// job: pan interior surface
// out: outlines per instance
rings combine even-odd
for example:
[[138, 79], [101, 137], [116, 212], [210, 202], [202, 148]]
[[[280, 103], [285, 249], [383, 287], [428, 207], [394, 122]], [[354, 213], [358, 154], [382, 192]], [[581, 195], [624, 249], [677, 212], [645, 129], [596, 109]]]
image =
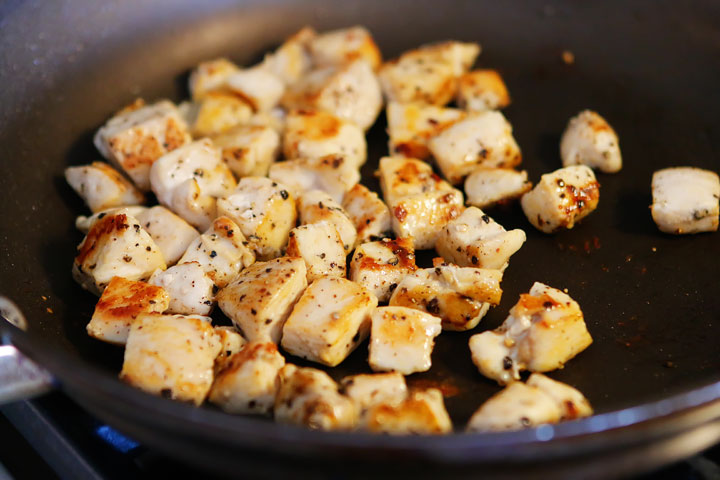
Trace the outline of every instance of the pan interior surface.
[[[503, 226], [525, 229], [529, 240], [512, 259], [503, 281], [503, 301], [470, 333], [444, 332], [437, 340], [431, 371], [408, 378], [411, 386], [439, 386], [446, 394], [446, 405], [459, 429], [477, 407], [499, 388], [478, 374], [469, 357], [468, 336], [499, 325], [520, 294], [537, 281], [568, 290], [583, 310], [594, 344], [552, 377], [580, 388], [600, 413], [636, 405], [720, 380], [717, 340], [720, 336], [720, 241], [717, 233], [674, 237], [659, 233], [649, 214], [651, 174], [659, 168], [686, 165], [717, 170], [720, 141], [718, 79], [720, 75], [720, 31], [711, 19], [719, 16], [714, 2], [544, 2], [386, 2], [376, 1], [320, 2], [141, 2], [133, 0], [101, 5], [82, 1], [9, 3], [2, 7], [0, 74], [4, 88], [0, 95], [0, 142], [4, 151], [0, 169], [0, 291], [19, 304], [29, 321], [33, 347], [63, 352], [86, 363], [99, 364], [110, 378], [118, 374], [123, 350], [90, 339], [84, 331], [97, 299], [74, 283], [70, 275], [71, 260], [82, 235], [74, 229], [74, 218], [87, 210], [63, 180], [63, 168], [99, 160], [90, 138], [111, 113], [138, 96], [179, 100], [186, 96], [187, 72], [201, 60], [225, 55], [241, 64], [251, 64], [304, 24], [323, 30], [361, 23], [373, 33], [386, 59], [423, 43], [446, 39], [477, 41], [484, 47], [477, 65], [499, 69], [508, 85], [514, 103], [504, 112], [512, 124], [531, 180], [560, 167], [559, 138], [569, 118], [586, 107], [600, 112], [618, 132], [625, 165], [618, 175], [598, 174], [601, 189], [599, 209], [572, 230], [548, 237], [530, 226], [517, 205], [487, 211]], [[363, 168], [363, 182], [378, 190], [373, 174], [379, 158], [388, 151], [383, 117], [368, 134], [369, 160]], [[366, 343], [330, 374], [336, 377], [368, 370]], [[573, 65], [562, 62], [562, 51], [574, 53]]]

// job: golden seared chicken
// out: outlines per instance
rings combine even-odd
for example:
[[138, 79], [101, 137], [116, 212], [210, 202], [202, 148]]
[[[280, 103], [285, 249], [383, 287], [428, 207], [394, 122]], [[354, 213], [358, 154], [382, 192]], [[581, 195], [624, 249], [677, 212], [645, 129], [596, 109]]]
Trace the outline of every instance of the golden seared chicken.
[[334, 225], [328, 222], [321, 221], [297, 227], [290, 232], [286, 255], [293, 257], [299, 257], [304, 260], [307, 268], [308, 283], [324, 276], [346, 278], [346, 256], [343, 243]]
[[481, 208], [487, 208], [499, 203], [505, 203], [520, 197], [532, 188], [532, 183], [528, 181], [527, 171], [519, 171], [503, 168], [494, 168], [479, 166], [474, 169], [466, 179], [464, 185], [468, 204]]
[[385, 98], [389, 101], [404, 103], [418, 102], [442, 106], [448, 103], [455, 95], [457, 88], [457, 79], [472, 66], [480, 52], [480, 46], [475, 43], [466, 43], [454, 41], [447, 41], [434, 44], [422, 46], [416, 49], [405, 52], [397, 58], [385, 62], [381, 67], [378, 74]]
[[288, 187], [280, 183], [264, 177], [244, 177], [240, 181], [236, 189], [229, 195], [218, 200], [218, 214], [227, 216], [237, 223], [243, 233], [249, 241], [251, 247], [257, 255], [258, 259], [267, 260], [280, 256], [287, 243], [290, 230], [295, 227], [297, 216], [295, 199]]
[[222, 157], [232, 172], [239, 178], [247, 176], [265, 176], [278, 155], [280, 148], [280, 136], [276, 130], [270, 126], [256, 125], [240, 125], [212, 138], [213, 144], [221, 150]]
[[362, 417], [370, 408], [380, 404], [399, 404], [407, 398], [408, 391], [404, 376], [396, 372], [390, 372], [388, 373], [361, 374], [344, 377], [340, 383], [340, 388], [341, 392], [352, 400], [355, 404]]
[[397, 237], [402, 238], [412, 237], [414, 248], [419, 250], [433, 248], [440, 232], [450, 220], [457, 218], [464, 209], [462, 193], [436, 175], [429, 164], [416, 159], [395, 156], [381, 158], [379, 166], [380, 182], [384, 198], [390, 209], [393, 229]]
[[94, 223], [98, 220], [103, 218], [108, 215], [125, 214], [137, 218], [145, 212], [149, 210], [149, 208], [145, 206], [128, 206], [124, 207], [117, 207], [106, 209], [89, 216], [82, 215], [77, 217], [75, 221], [75, 226], [82, 234], [87, 234]]
[[209, 315], [213, 309], [215, 284], [210, 276], [206, 272], [204, 267], [197, 261], [191, 261], [186, 263], [181, 263], [164, 270], [158, 270], [149, 278], [148, 283], [161, 287], [166, 291], [170, 300], [167, 309], [167, 313], [193, 315]]
[[483, 375], [496, 381], [502, 385], [520, 379], [519, 371], [545, 372], [561, 368], [570, 360], [589, 346], [592, 340], [585, 323], [583, 314], [578, 304], [565, 293], [536, 281], [528, 294], [522, 294], [517, 304], [510, 310], [510, 314], [502, 325], [494, 331], [488, 331], [472, 336], [469, 343], [473, 362]]
[[561, 139], [560, 150], [563, 166], [584, 165], [608, 173], [616, 173], [622, 169], [622, 158], [617, 134], [602, 116], [592, 110], [584, 110], [570, 120]]
[[139, 211], [135, 216], [142, 226], [152, 238], [162, 253], [167, 265], [173, 265], [177, 262], [187, 249], [191, 242], [200, 235], [198, 231], [183, 219], [166, 208], [158, 205], [153, 207]]
[[277, 106], [285, 90], [285, 85], [282, 79], [262, 67], [254, 67], [240, 70], [232, 73], [226, 77], [224, 85], [225, 89], [243, 99], [251, 106], [254, 111], [267, 111]]
[[188, 85], [192, 99], [197, 100], [206, 96], [208, 92], [212, 92], [222, 89], [228, 76], [240, 70], [238, 66], [226, 58], [219, 58], [217, 59], [205, 61], [199, 64], [190, 74]]
[[653, 200], [651, 211], [653, 219], [660, 230], [667, 233], [678, 234], [689, 234], [717, 230], [720, 210], [719, 200], [720, 196], [720, 180], [717, 174], [711, 171], [690, 167], [673, 167], [656, 171], [652, 178], [652, 196]]
[[191, 138], [186, 124], [173, 102], [162, 100], [147, 106], [142, 100], [126, 108], [111, 118], [97, 132], [94, 138], [94, 144], [103, 156], [128, 175], [128, 176], [142, 192], [150, 190], [150, 169], [154, 162], [162, 156], [190, 142]]
[[422, 311], [405, 307], [390, 306], [388, 307], [378, 307], [372, 314], [372, 323], [368, 361], [371, 368], [375, 371], [396, 371], [405, 375], [429, 370], [431, 365], [431, 354], [434, 347], [434, 338], [441, 333], [441, 319]]
[[454, 108], [447, 108], [419, 103], [401, 103], [392, 101], [387, 104], [386, 114], [388, 127], [389, 143], [388, 148], [392, 155], [402, 155], [410, 158], [427, 159], [431, 154], [427, 146], [430, 139], [458, 121], [464, 118], [466, 114], [461, 110]]
[[160, 203], [168, 208], [194, 226], [202, 230], [207, 229], [216, 217], [216, 199], [229, 194], [236, 187], [236, 182], [230, 170], [222, 160], [220, 152], [209, 139], [203, 139], [184, 146], [165, 155], [153, 163], [150, 173], [150, 181], [152, 188]]
[[312, 68], [312, 62], [307, 47], [311, 39], [315, 37], [316, 33], [311, 27], [305, 27], [292, 35], [277, 49], [273, 53], [266, 54], [259, 67], [272, 73], [282, 80], [286, 86], [295, 83], [307, 73]]
[[221, 216], [215, 219], [210, 228], [191, 243], [182, 257], [179, 261], [180, 264], [192, 262], [197, 262], [218, 288], [223, 288], [242, 270], [255, 262], [255, 255], [248, 246], [248, 242], [243, 235], [239, 226], [228, 217]]
[[385, 433], [393, 435], [424, 434], [446, 434], [452, 432], [452, 423], [445, 407], [441, 390], [431, 389], [411, 392], [403, 402], [385, 402], [371, 407], [363, 417], [361, 428], [374, 433]]
[[436, 250], [446, 261], [462, 266], [469, 266], [482, 268], [503, 270], [507, 267], [510, 257], [521, 248], [526, 239], [525, 231], [518, 229], [508, 231], [481, 210], [475, 207], [469, 207], [457, 218], [449, 222], [441, 232], [436, 243]]
[[569, 420], [588, 416], [592, 414], [592, 409], [586, 398], [576, 389], [568, 385], [551, 379], [541, 374], [535, 373], [530, 376], [527, 383], [513, 382], [488, 400], [475, 412], [468, 423], [467, 430], [474, 432], [483, 432], [517, 430], [533, 427], [543, 424], [557, 423], [562, 420]]
[[215, 376], [223, 368], [228, 359], [240, 350], [247, 342], [237, 331], [234, 326], [218, 326], [213, 328], [221, 343], [221, 350], [215, 360], [214, 366]]
[[502, 293], [500, 282], [503, 274], [498, 270], [462, 267], [450, 264], [442, 264], [434, 268], [422, 269], [406, 276], [399, 282], [390, 299], [389, 305], [406, 307], [427, 312], [442, 319], [442, 329], [461, 331], [475, 328], [490, 307], [499, 304]]
[[165, 269], [166, 265], [161, 251], [137, 219], [128, 214], [106, 215], [94, 222], [80, 245], [72, 267], [73, 278], [85, 289], [100, 295], [112, 278], [118, 276], [130, 280], [146, 280], [157, 269]]
[[125, 344], [132, 324], [139, 315], [146, 313], [162, 313], [168, 308], [170, 301], [168, 293], [161, 287], [138, 281], [133, 281], [120, 277], [113, 277], [106, 287], [97, 303], [91, 320], [87, 326], [87, 331], [90, 336], [103, 341], [120, 345]]
[[506, 86], [501, 76], [496, 70], [488, 69], [481, 69], [468, 72], [459, 77], [458, 88], [456, 99], [458, 106], [465, 110], [477, 112], [481, 111], [502, 109], [510, 104], [510, 97]]
[[522, 196], [521, 203], [524, 212], [531, 224], [544, 233], [553, 233], [563, 229], [571, 229], [578, 222], [594, 211], [599, 201], [599, 185], [592, 170], [588, 167], [583, 165], [562, 168], [550, 173], [542, 175], [540, 182], [529, 192]]
[[279, 382], [274, 407], [274, 416], [276, 421], [289, 424], [302, 425], [317, 430], [351, 430], [356, 426], [358, 418], [358, 412], [353, 401], [338, 392], [338, 385], [325, 372], [312, 368], [302, 368], [288, 363], [280, 371], [278, 376]]
[[377, 305], [378, 301], [374, 294], [365, 288], [347, 279], [331, 277], [324, 277], [316, 280], [307, 288], [293, 309], [283, 328], [282, 339], [282, 347], [287, 352], [300, 357], [329, 366], [335, 366], [341, 363], [370, 333], [370, 314]]
[[296, 198], [304, 192], [312, 190], [320, 190], [331, 196], [335, 202], [340, 203], [349, 190], [360, 181], [360, 174], [357, 168], [340, 155], [329, 155], [321, 158], [297, 158], [275, 163], [270, 168], [268, 177], [282, 183], [287, 186]]
[[231, 283], [217, 294], [219, 308], [230, 318], [237, 329], [250, 341], [271, 341], [279, 344], [282, 334], [282, 327], [307, 285], [305, 262], [301, 258], [282, 257], [264, 262], [258, 262], [242, 271]]
[[133, 323], [128, 336], [120, 378], [129, 384], [150, 393], [200, 405], [204, 400], [213, 382], [215, 360], [221, 349], [221, 343], [211, 324], [210, 317], [174, 315], [142, 314]]
[[318, 110], [331, 113], [340, 118], [353, 122], [363, 130], [367, 130], [374, 122], [382, 108], [383, 101], [380, 85], [371, 65], [363, 59], [358, 59], [350, 63], [342, 66], [334, 66], [318, 68], [311, 71], [288, 88], [281, 102], [284, 107], [289, 110], [295, 109]]
[[271, 342], [249, 342], [226, 360], [216, 375], [211, 389], [208, 396], [208, 401], [217, 405], [227, 412], [237, 414], [267, 414], [273, 409], [277, 387], [277, 377], [280, 370], [285, 364], [285, 359], [278, 351], [277, 346]]
[[387, 239], [361, 244], [356, 248], [351, 261], [349, 278], [353, 281], [372, 291], [381, 302], [388, 301], [393, 291], [405, 276], [413, 273], [416, 269], [414, 249], [410, 240], [401, 238], [395, 240]]
[[447, 180], [453, 184], [459, 184], [476, 166], [511, 168], [521, 163], [521, 154], [520, 149], [512, 134], [512, 126], [499, 111], [483, 111], [469, 114], [463, 119], [450, 126], [429, 141], [428, 146], [440, 169]]
[[70, 167], [65, 170], [65, 177], [68, 183], [83, 199], [93, 213], [99, 212], [113, 207], [139, 205], [145, 202], [145, 196], [121, 174], [104, 162], [93, 162], [89, 165]]
[[364, 58], [373, 69], [377, 69], [382, 61], [380, 50], [367, 29], [361, 26], [354, 26], [348, 28], [335, 30], [322, 33], [311, 38], [308, 43], [308, 47], [313, 63], [318, 67], [343, 65]]
[[346, 254], [350, 253], [356, 244], [357, 234], [355, 227], [347, 212], [328, 194], [319, 190], [310, 190], [301, 194], [298, 201], [298, 208], [300, 219], [302, 225], [326, 221], [334, 226], [341, 238]]
[[252, 107], [243, 99], [234, 94], [223, 91], [210, 91], [200, 99], [190, 102], [184, 102], [179, 105], [179, 110], [187, 123], [194, 138], [199, 139], [221, 135], [235, 127], [249, 123], [254, 113]]
[[357, 242], [362, 243], [387, 236], [392, 230], [392, 222], [390, 213], [386, 204], [381, 200], [377, 194], [361, 184], [357, 184], [346, 192], [342, 200], [342, 206], [346, 211], [355, 226], [357, 233]]
[[292, 110], [287, 114], [283, 142], [283, 152], [286, 159], [301, 158], [318, 159], [331, 155], [341, 156], [348, 165], [356, 169], [365, 163], [367, 155], [367, 145], [364, 131], [352, 121], [341, 118], [331, 113], [317, 110]]

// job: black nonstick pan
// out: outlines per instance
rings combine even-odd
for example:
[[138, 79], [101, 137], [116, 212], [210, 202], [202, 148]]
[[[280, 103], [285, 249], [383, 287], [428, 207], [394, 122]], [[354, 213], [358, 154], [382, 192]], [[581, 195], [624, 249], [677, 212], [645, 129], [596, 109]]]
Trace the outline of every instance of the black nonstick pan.
[[[30, 322], [26, 333], [3, 324], [3, 338], [53, 374], [59, 386], [91, 412], [140, 441], [186, 461], [234, 475], [288, 473], [301, 477], [433, 476], [560, 477], [605, 478], [649, 469], [705, 448], [720, 438], [720, 233], [676, 237], [659, 233], [649, 214], [651, 172], [666, 166], [688, 165], [720, 171], [720, 4], [712, 1], [502, 2], [480, 1], [202, 1], [177, 0], [69, 1], [5, 1], [0, 7], [0, 291], [16, 302]], [[117, 381], [123, 351], [90, 339], [84, 331], [96, 301], [70, 279], [71, 258], [82, 236], [74, 229], [74, 217], [86, 209], [62, 179], [63, 168], [100, 159], [91, 142], [92, 134], [112, 112], [137, 97], [179, 99], [186, 95], [186, 72], [201, 60], [223, 55], [249, 65], [304, 24], [323, 30], [356, 24], [370, 28], [387, 59], [421, 43], [445, 39], [478, 40], [484, 48], [477, 65], [498, 68], [508, 84], [514, 103], [504, 112], [513, 125], [531, 180], [559, 167], [558, 139], [569, 117], [587, 107], [602, 113], [619, 133], [625, 165], [620, 174], [600, 175], [600, 208], [574, 229], [550, 237], [533, 230], [516, 205], [488, 212], [507, 228], [524, 228], [529, 238], [505, 272], [503, 300], [472, 333], [445, 332], [438, 338], [431, 371], [409, 377], [410, 385], [442, 387], [458, 433], [445, 437], [398, 437], [315, 432], [254, 418], [225, 415], [209, 407], [197, 408], [144, 394]], [[567, 289], [582, 307], [595, 344], [551, 376], [580, 388], [592, 402], [598, 415], [584, 420], [512, 433], [475, 436], [461, 433], [468, 418], [498, 387], [478, 374], [471, 362], [467, 342], [470, 334], [499, 325], [519, 296], [536, 281]], [[387, 147], [382, 116], [369, 133], [369, 161], [362, 171], [365, 183], [377, 189], [372, 173]], [[363, 345], [331, 375], [367, 370]], [[573, 52], [575, 63], [563, 62], [562, 52]]]

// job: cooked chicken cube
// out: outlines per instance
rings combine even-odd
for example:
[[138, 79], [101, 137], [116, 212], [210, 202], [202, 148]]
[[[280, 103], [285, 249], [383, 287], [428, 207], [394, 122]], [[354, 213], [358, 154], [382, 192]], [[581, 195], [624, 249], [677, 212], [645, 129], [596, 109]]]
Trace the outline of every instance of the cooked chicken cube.
[[211, 324], [210, 317], [174, 315], [142, 314], [133, 323], [128, 336], [120, 378], [131, 385], [153, 394], [165, 396], [176, 400], [192, 402], [199, 406], [204, 400], [213, 382], [214, 366], [215, 359], [220, 352], [221, 343]]
[[473, 362], [482, 374], [502, 385], [519, 379], [519, 371], [544, 372], [560, 368], [568, 361], [587, 348], [592, 341], [579, 306], [571, 297], [561, 291], [536, 281], [528, 294], [522, 294], [519, 301], [510, 311], [509, 315], [501, 327], [495, 331], [487, 331], [470, 337], [470, 347]]
[[396, 372], [388, 373], [366, 374], [353, 375], [343, 378], [340, 384], [341, 391], [348, 397], [355, 402], [359, 412], [363, 413], [372, 407], [381, 404], [397, 404], [402, 402], [407, 398], [408, 392], [404, 376]]
[[259, 259], [268, 260], [279, 256], [287, 243], [289, 231], [296, 226], [297, 215], [295, 199], [288, 187], [283, 184], [264, 177], [243, 177], [234, 191], [226, 197], [218, 200], [218, 213], [229, 217], [238, 224], [242, 232], [248, 239]]
[[198, 261], [187, 262], [170, 267], [166, 270], [158, 270], [149, 279], [149, 283], [163, 288], [167, 293], [170, 299], [167, 313], [207, 315], [211, 313], [214, 302], [214, 289], [215, 285], [212, 279], [205, 271], [202, 265]]
[[216, 376], [207, 399], [227, 412], [237, 414], [268, 414], [272, 409], [274, 404], [276, 391], [276, 380], [280, 369], [285, 366], [285, 358], [279, 353], [275, 344], [271, 342], [251, 342], [244, 345], [239, 352], [232, 355], [225, 363]]
[[371, 432], [397, 435], [420, 434], [446, 434], [452, 432], [452, 423], [444, 404], [442, 392], [437, 389], [429, 389], [422, 391], [414, 391], [402, 403], [384, 403], [371, 407], [363, 419], [361, 427]]
[[155, 206], [135, 214], [136, 218], [140, 221], [141, 225], [152, 238], [162, 253], [167, 265], [174, 265], [184, 253], [192, 241], [196, 239], [199, 235], [198, 231], [184, 220], [163, 206]]
[[246, 101], [236, 95], [223, 91], [215, 91], [206, 93], [202, 99], [191, 102], [184, 102], [180, 104], [179, 109], [195, 138], [219, 135], [237, 126], [249, 123], [253, 115], [253, 109]]
[[294, 196], [299, 197], [303, 192], [311, 190], [321, 190], [327, 193], [337, 202], [341, 202], [346, 192], [360, 181], [360, 174], [357, 168], [340, 155], [329, 155], [321, 158], [299, 158], [275, 163], [270, 167], [269, 176], [273, 180], [284, 183], [290, 189]]
[[103, 218], [108, 215], [112, 215], [125, 214], [137, 218], [150, 208], [143, 206], [129, 206], [127, 207], [117, 207], [104, 210], [96, 213], [90, 216], [79, 216], [76, 218], [75, 225], [78, 230], [83, 234], [87, 234], [94, 223], [98, 220]]
[[606, 120], [594, 111], [584, 110], [570, 120], [561, 139], [560, 150], [563, 166], [584, 165], [608, 173], [614, 173], [620, 171], [622, 167], [622, 160], [618, 137], [616, 133]]
[[510, 97], [506, 86], [501, 76], [496, 70], [488, 69], [481, 69], [468, 72], [459, 77], [458, 88], [456, 101], [459, 106], [464, 109], [470, 111], [476, 111], [495, 110], [503, 108], [510, 104]]
[[386, 203], [391, 206], [398, 200], [402, 198], [420, 194], [438, 192], [450, 192], [454, 191], [453, 187], [434, 173], [431, 166], [427, 163], [420, 160], [401, 156], [389, 156], [380, 158], [379, 165], [380, 184]]
[[308, 283], [324, 276], [328, 276], [344, 278], [346, 274], [346, 255], [341, 238], [333, 224], [323, 221], [315, 223], [303, 225], [292, 230], [289, 234], [289, 240], [285, 255], [293, 257], [300, 257], [306, 262]]
[[592, 415], [593, 411], [591, 405], [582, 393], [576, 389], [564, 383], [550, 379], [549, 377], [539, 373], [534, 373], [527, 379], [527, 385], [539, 389], [551, 397], [561, 410], [561, 420], [571, 420], [586, 417]]
[[459, 183], [477, 166], [510, 168], [519, 164], [522, 158], [520, 149], [512, 134], [512, 126], [499, 111], [484, 111], [470, 114], [464, 119], [447, 128], [428, 142], [428, 146], [445, 178], [451, 183], [455, 184]]
[[346, 254], [349, 254], [353, 249], [356, 243], [357, 235], [354, 225], [348, 214], [339, 203], [333, 200], [331, 196], [324, 192], [319, 190], [311, 190], [305, 192], [299, 197], [298, 206], [300, 217], [300, 221], [302, 225], [325, 221], [333, 225], [340, 235]]
[[147, 192], [150, 188], [149, 174], [152, 164], [162, 156], [190, 142], [191, 138], [186, 125], [175, 105], [166, 100], [120, 113], [109, 120], [99, 129], [94, 138], [94, 144], [104, 157], [127, 174], [140, 190]]
[[283, 328], [282, 347], [291, 354], [330, 366], [337, 366], [367, 337], [370, 330], [370, 314], [377, 305], [378, 301], [374, 294], [365, 288], [347, 279], [331, 277], [324, 277], [316, 280], [307, 288], [295, 306]]
[[538, 425], [558, 422], [561, 417], [561, 410], [551, 397], [538, 388], [515, 381], [485, 402], [473, 415], [468, 423], [467, 430], [473, 432], [485, 432], [515, 430], [538, 426]]
[[573, 228], [575, 224], [595, 210], [599, 201], [599, 185], [592, 170], [588, 166], [581, 165], [562, 168], [542, 176], [540, 182], [529, 192], [522, 197], [521, 204], [524, 212], [531, 224], [541, 231], [547, 233], [552, 233], [565, 228], [569, 229]]
[[480, 52], [480, 45], [473, 43], [465, 43], [452, 41], [422, 46], [416, 49], [405, 52], [398, 58], [385, 62], [380, 69], [378, 74], [383, 91], [388, 101], [396, 101], [402, 103], [418, 102], [436, 105], [445, 105], [454, 97], [457, 87], [457, 78], [468, 70], [475, 61]]
[[192, 262], [197, 262], [218, 288], [223, 288], [242, 270], [255, 262], [255, 256], [237, 224], [227, 217], [221, 216], [214, 220], [210, 228], [192, 242], [180, 260], [180, 264]]
[[144, 195], [139, 191], [124, 177], [114, 169], [105, 163], [101, 162], [93, 162], [89, 165], [70, 167], [65, 170], [65, 177], [67, 181], [77, 194], [81, 196], [90, 209], [94, 213], [114, 207], [143, 204], [145, 200]]
[[446, 261], [462, 266], [466, 266], [503, 270], [507, 267], [510, 257], [521, 248], [526, 239], [525, 231], [518, 229], [508, 231], [481, 210], [475, 207], [469, 207], [458, 217], [454, 220], [450, 221], [440, 233], [436, 243], [436, 250]]
[[206, 61], [199, 64], [190, 75], [189, 80], [189, 88], [192, 98], [197, 100], [203, 97], [209, 92], [222, 89], [228, 76], [240, 70], [238, 66], [223, 57], [215, 60]]
[[236, 184], [232, 173], [222, 160], [220, 152], [209, 139], [203, 139], [177, 149], [163, 156], [154, 163], [150, 172], [150, 180], [152, 188], [160, 203], [173, 211], [192, 225], [202, 230], [207, 229], [216, 217], [216, 199], [230, 193]]
[[220, 326], [214, 328], [214, 330], [221, 342], [221, 348], [220, 352], [216, 358], [214, 367], [215, 377], [233, 355], [241, 350], [243, 346], [247, 344], [247, 342], [237, 331], [233, 326]]
[[463, 195], [459, 190], [453, 189], [447, 192], [426, 193], [405, 197], [390, 204], [392, 215], [392, 225], [396, 236], [412, 238], [415, 249], [426, 249], [433, 248], [439, 235], [448, 222], [458, 217], [463, 210]]
[[716, 173], [706, 170], [690, 167], [674, 167], [657, 171], [653, 174], [652, 183], [652, 190], [653, 202], [651, 209], [653, 219], [661, 231], [674, 234], [688, 234], [718, 230], [720, 187], [720, 181]]
[[258, 262], [242, 271], [230, 284], [218, 293], [217, 299], [220, 309], [230, 318], [237, 329], [249, 340], [279, 342], [282, 334], [282, 327], [307, 285], [305, 262], [301, 258], [281, 257], [265, 262]]
[[386, 204], [379, 198], [377, 194], [361, 184], [357, 184], [346, 192], [342, 200], [342, 205], [353, 222], [357, 232], [357, 241], [361, 243], [386, 236], [391, 232], [392, 226], [392, 221], [389, 210]]
[[163, 288], [139, 281], [133, 281], [118, 277], [113, 277], [103, 292], [96, 306], [91, 320], [87, 326], [87, 331], [90, 336], [106, 342], [121, 345], [125, 344], [131, 325], [140, 314], [149, 313], [162, 313], [167, 309], [170, 301], [169, 295]]
[[434, 347], [434, 338], [441, 333], [441, 322], [440, 318], [418, 310], [405, 307], [390, 306], [377, 308], [372, 314], [372, 322], [368, 360], [371, 368], [375, 371], [396, 371], [406, 375], [416, 372], [428, 371], [431, 365], [431, 354]]
[[239, 178], [247, 176], [266, 176], [270, 166], [276, 159], [279, 151], [280, 141], [280, 134], [270, 126], [250, 125], [241, 125], [212, 138], [214, 145], [221, 149], [223, 159], [234, 174]]
[[532, 184], [528, 180], [527, 171], [518, 171], [502, 168], [491, 168], [480, 166], [475, 168], [465, 180], [465, 190], [467, 197], [467, 203], [480, 208], [487, 208], [499, 203], [503, 203], [520, 197], [532, 188]]
[[461, 110], [453, 108], [446, 108], [418, 103], [409, 103], [389, 102], [386, 111], [389, 138], [389, 151], [394, 154], [401, 155], [412, 158], [425, 159], [431, 155], [427, 145], [430, 138], [437, 135], [447, 128], [463, 118], [466, 114]]
[[371, 65], [361, 58], [351, 63], [341, 67], [326, 67], [313, 70], [288, 88], [282, 100], [282, 105], [287, 109], [311, 109], [329, 112], [340, 118], [351, 121], [363, 130], [367, 130], [375, 121], [382, 107], [382, 95], [379, 84]]
[[385, 200], [390, 208], [393, 230], [398, 238], [412, 237], [415, 249], [428, 249], [434, 246], [438, 235], [447, 222], [457, 217], [464, 209], [462, 193], [434, 174], [431, 165], [416, 159], [395, 156], [381, 158], [379, 164], [380, 182]]
[[282, 80], [286, 85], [290, 85], [296, 82], [308, 72], [312, 66], [312, 62], [307, 47], [308, 43], [316, 34], [312, 28], [305, 27], [290, 37], [274, 52], [266, 55], [259, 67], [272, 73]]
[[390, 305], [406, 307], [427, 312], [441, 318], [443, 329], [461, 331], [474, 328], [492, 305], [499, 304], [502, 293], [500, 282], [503, 274], [498, 270], [483, 269], [444, 264], [434, 268], [422, 269], [404, 277], [395, 290], [390, 301]]
[[312, 368], [301, 368], [291, 364], [287, 364], [278, 372], [279, 384], [275, 398], [274, 411], [275, 420], [279, 422], [305, 426], [317, 430], [349, 430], [355, 427], [357, 423], [358, 412], [353, 402], [348, 398], [339, 393], [337, 384], [323, 371]]
[[78, 253], [74, 261], [72, 273], [75, 280], [84, 288], [99, 296], [112, 278], [118, 276], [130, 280], [145, 280], [157, 269], [165, 269], [166, 265], [162, 253], [150, 236], [141, 226], [140, 222], [134, 217], [124, 214], [106, 215], [96, 221], [78, 247]]
[[310, 40], [308, 46], [314, 64], [321, 67], [343, 65], [359, 58], [366, 60], [373, 69], [377, 69], [382, 61], [381, 53], [368, 30], [361, 26], [356, 26], [348, 28], [330, 31], [318, 35]]
[[283, 151], [286, 158], [291, 159], [302, 157], [313, 159], [320, 159], [329, 155], [335, 155], [342, 156], [347, 164], [356, 169], [366, 162], [367, 146], [364, 131], [351, 121], [342, 119], [328, 112], [307, 110], [293, 110], [287, 115], [283, 143]]
[[225, 81], [225, 86], [228, 90], [237, 95], [250, 104], [254, 111], [267, 111], [277, 106], [285, 90], [284, 82], [278, 77], [272, 73], [262, 68], [255, 67], [238, 71], [229, 75]]
[[365, 243], [358, 246], [353, 255], [350, 268], [350, 279], [366, 288], [375, 294], [379, 301], [384, 302], [388, 301], [393, 291], [405, 276], [417, 270], [412, 242], [408, 239], [384, 240]]

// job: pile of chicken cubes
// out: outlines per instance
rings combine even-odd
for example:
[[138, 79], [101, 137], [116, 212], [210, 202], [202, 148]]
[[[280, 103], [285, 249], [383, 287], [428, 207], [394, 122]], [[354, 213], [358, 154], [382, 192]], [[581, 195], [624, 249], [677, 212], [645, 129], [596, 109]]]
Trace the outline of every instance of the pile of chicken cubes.
[[[359, 429], [397, 434], [450, 432], [453, 428], [439, 389], [408, 389], [404, 376], [431, 369], [435, 338], [444, 330], [474, 330], [488, 310], [500, 302], [503, 272], [527, 238], [524, 230], [507, 230], [480, 209], [519, 198], [531, 224], [545, 233], [571, 227], [597, 207], [599, 190], [591, 167], [612, 173], [622, 166], [616, 134], [598, 114], [585, 111], [571, 121], [560, 145], [564, 168], [543, 176], [533, 190], [526, 172], [515, 170], [522, 158], [510, 124], [499, 110], [510, 103], [507, 88], [496, 70], [471, 70], [481, 48], [477, 44], [452, 41], [423, 46], [385, 62], [368, 30], [356, 27], [319, 34], [305, 27], [255, 66], [243, 68], [223, 58], [198, 64], [189, 78], [190, 100], [177, 105], [165, 99], [148, 105], [140, 99], [119, 111], [98, 130], [94, 143], [106, 161], [66, 169], [66, 179], [93, 212], [75, 223], [85, 235], [73, 264], [73, 277], [87, 290], [101, 296], [86, 330], [93, 338], [126, 347], [120, 378], [144, 391], [199, 405], [207, 400], [229, 413], [271, 415], [278, 421], [327, 430]], [[580, 392], [541, 374], [561, 367], [593, 342], [578, 304], [564, 292], [537, 282], [519, 301], [500, 328], [470, 337], [471, 358], [482, 375], [507, 387], [479, 408], [467, 428], [475, 432], [514, 429], [589, 415], [593, 410]], [[690, 218], [675, 202], [673, 179], [679, 175], [691, 182], [698, 171], [659, 172], [652, 185], [658, 192], [652, 215], [677, 233], [717, 227], [717, 176], [701, 179], [713, 195], [699, 200]], [[367, 161], [366, 131], [386, 107], [390, 153], [378, 161], [381, 196], [360, 184], [359, 168]], [[322, 369], [289, 364], [287, 354], [333, 368], [368, 339], [370, 374], [353, 375], [336, 382]], [[415, 251], [434, 248], [439, 255], [430, 269], [416, 266]], [[233, 326], [216, 326], [211, 314], [217, 305]], [[526, 383], [521, 382], [520, 371], [532, 372]], [[151, 194], [159, 204], [146, 207]]]

